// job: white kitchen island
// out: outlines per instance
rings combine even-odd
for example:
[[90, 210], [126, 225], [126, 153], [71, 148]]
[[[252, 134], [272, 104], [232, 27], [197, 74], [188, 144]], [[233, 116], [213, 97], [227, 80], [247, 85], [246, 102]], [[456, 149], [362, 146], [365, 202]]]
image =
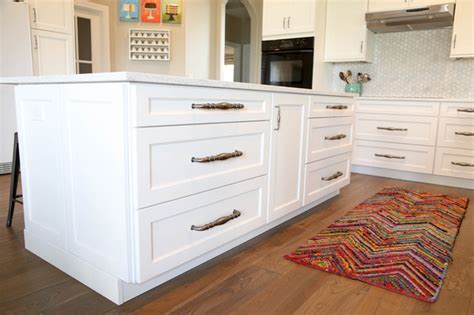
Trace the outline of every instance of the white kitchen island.
[[16, 97], [24, 198], [26, 248], [114, 302], [120, 304], [242, 243], [338, 194], [340, 188], [349, 183], [353, 127], [353, 97], [348, 94], [325, 93], [308, 90], [154, 75], [139, 73], [106, 73], [102, 74], [1, 79], [0, 83], [16, 84]]

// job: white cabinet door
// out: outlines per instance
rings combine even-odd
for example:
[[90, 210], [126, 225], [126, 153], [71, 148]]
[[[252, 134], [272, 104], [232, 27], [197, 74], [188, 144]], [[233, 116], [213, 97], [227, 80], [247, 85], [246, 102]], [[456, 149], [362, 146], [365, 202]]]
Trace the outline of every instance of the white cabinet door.
[[31, 27], [34, 29], [57, 32], [61, 33], [72, 34], [73, 32], [74, 0], [29, 0], [30, 10]]
[[33, 65], [33, 71], [34, 75], [49, 75], [70, 74], [74, 74], [74, 48], [73, 35], [37, 30], [32, 29]]
[[369, 3], [369, 12], [383, 11], [400, 10], [408, 8], [408, 4], [407, 0], [370, 0]]
[[371, 61], [373, 53], [373, 33], [367, 30], [366, 26], [365, 17], [367, 10], [368, 0], [356, 0], [352, 1], [344, 0], [342, 1], [328, 1], [327, 7], [324, 61], [328, 62]]
[[264, 0], [263, 14], [262, 35], [264, 40], [284, 38], [297, 37], [313, 36], [315, 26], [314, 22], [315, 8], [315, 0], [300, 0], [296, 1], [282, 0]]
[[274, 94], [273, 107], [271, 150], [270, 183], [268, 222], [283, 216], [303, 206], [303, 187], [304, 181], [303, 170], [305, 154], [305, 142], [304, 131], [305, 129], [307, 108], [309, 104], [309, 96], [282, 94]]
[[458, 0], [456, 3], [456, 8], [453, 29], [453, 34], [452, 39], [451, 52], [450, 57], [454, 58], [469, 57], [474, 57], [474, 37], [473, 33], [474, 29], [474, 0]]

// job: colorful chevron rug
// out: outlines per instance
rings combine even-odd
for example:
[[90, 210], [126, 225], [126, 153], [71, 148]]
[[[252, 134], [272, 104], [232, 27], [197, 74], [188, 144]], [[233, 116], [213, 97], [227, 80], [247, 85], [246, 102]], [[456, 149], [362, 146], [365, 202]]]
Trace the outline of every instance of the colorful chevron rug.
[[362, 203], [318, 234], [285, 258], [304, 265], [358, 280], [399, 293], [428, 302], [436, 301], [451, 258], [452, 249], [468, 204], [468, 199], [444, 195], [413, 191], [401, 188], [386, 188]]

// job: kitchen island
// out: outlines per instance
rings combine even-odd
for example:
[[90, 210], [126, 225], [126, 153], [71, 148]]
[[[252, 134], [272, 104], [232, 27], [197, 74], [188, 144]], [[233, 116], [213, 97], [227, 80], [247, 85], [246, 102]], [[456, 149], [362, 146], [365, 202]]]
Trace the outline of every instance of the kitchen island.
[[353, 130], [353, 99], [350, 94], [318, 92], [310, 90], [184, 78], [138, 73], [105, 73], [101, 74], [16, 78], [2, 78], [0, 83], [15, 84], [25, 215], [25, 246], [29, 250], [114, 302], [120, 304], [260, 234], [338, 194], [340, 189], [349, 183]]

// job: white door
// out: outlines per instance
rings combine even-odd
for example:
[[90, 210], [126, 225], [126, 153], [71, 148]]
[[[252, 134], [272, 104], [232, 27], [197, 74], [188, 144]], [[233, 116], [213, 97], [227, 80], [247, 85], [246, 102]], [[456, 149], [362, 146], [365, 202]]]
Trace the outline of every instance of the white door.
[[368, 0], [356, 0], [352, 1], [329, 1], [327, 6], [326, 31], [324, 61], [329, 62], [354, 61], [370, 61], [371, 58], [370, 49], [371, 44], [367, 42], [371, 39], [371, 32], [366, 29], [365, 15], [367, 11]]
[[265, 0], [264, 3], [263, 14], [262, 35], [263, 37], [276, 35], [281, 34], [285, 34], [287, 30], [287, 18], [288, 14], [287, 9], [288, 7], [285, 1], [277, 0]]
[[268, 221], [272, 221], [289, 213], [303, 206], [303, 191], [304, 179], [303, 172], [305, 152], [305, 138], [304, 133], [306, 121], [306, 115], [309, 104], [309, 96], [300, 95], [274, 94], [273, 105], [271, 152], [269, 201]]
[[29, 0], [31, 27], [34, 29], [71, 34], [73, 31], [73, 0]]
[[32, 32], [33, 71], [34, 75], [49, 75], [70, 74], [74, 74], [74, 51], [73, 36], [68, 34], [58, 33], [33, 29]]
[[315, 8], [315, 0], [299, 0], [289, 2], [286, 11], [288, 16], [287, 21], [288, 30], [291, 34], [295, 33], [314, 32], [315, 26], [314, 22]]
[[[370, 0], [369, 3], [369, 12], [383, 11], [400, 10], [406, 9], [408, 6], [408, 0]], [[419, 0], [422, 1], [424, 0]]]
[[108, 7], [92, 3], [76, 3], [74, 11], [75, 47], [75, 59], [76, 73], [85, 73], [110, 72], [110, 61]]
[[454, 21], [453, 30], [451, 52], [450, 56], [455, 58], [460, 57], [474, 57], [474, 37], [473, 33], [474, 29], [474, 0], [458, 0], [456, 3], [456, 9]]

